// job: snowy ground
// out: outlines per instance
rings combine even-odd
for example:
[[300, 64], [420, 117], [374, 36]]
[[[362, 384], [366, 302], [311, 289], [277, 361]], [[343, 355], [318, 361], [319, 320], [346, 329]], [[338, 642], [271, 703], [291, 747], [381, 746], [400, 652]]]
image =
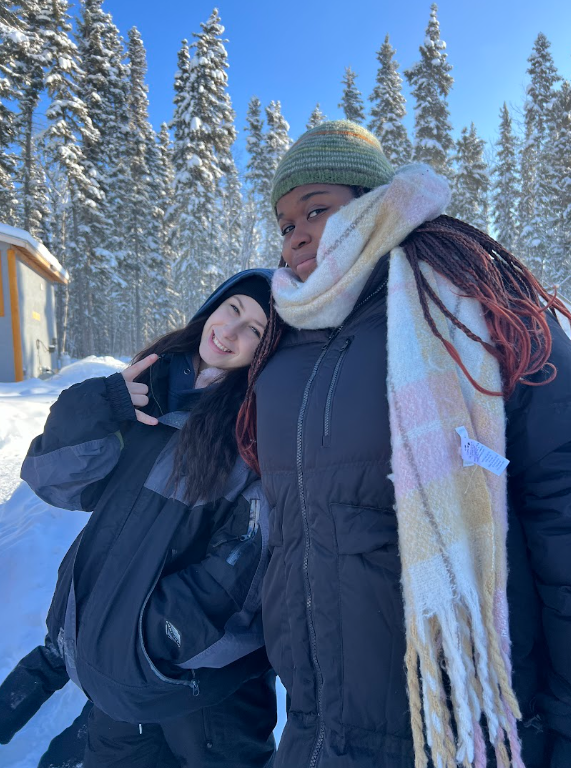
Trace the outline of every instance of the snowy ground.
[[[2, 592], [0, 603], [0, 681], [4, 679], [21, 657], [43, 642], [46, 616], [55, 585], [58, 566], [69, 546], [86, 522], [86, 513], [56, 509], [39, 500], [19, 478], [20, 467], [31, 440], [42, 431], [50, 406], [64, 388], [90, 377], [108, 375], [124, 368], [125, 362], [111, 357], [89, 357], [65, 367], [58, 375], [46, 380], [32, 379], [18, 383], [0, 383], [0, 568]], [[0, 746], [0, 768], [36, 768], [39, 759], [52, 737], [69, 725], [82, 708], [85, 699], [79, 690], [69, 682], [63, 690], [55, 694], [8, 746]], [[278, 731], [283, 727], [284, 693], [280, 686], [279, 695], [281, 713]]]

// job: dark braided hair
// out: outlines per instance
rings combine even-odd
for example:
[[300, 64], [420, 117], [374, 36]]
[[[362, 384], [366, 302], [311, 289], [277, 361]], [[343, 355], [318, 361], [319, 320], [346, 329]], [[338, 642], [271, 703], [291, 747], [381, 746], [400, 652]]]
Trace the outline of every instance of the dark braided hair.
[[[510, 397], [519, 383], [530, 386], [547, 385], [556, 375], [556, 368], [548, 361], [551, 351], [551, 335], [546, 316], [547, 310], [556, 310], [571, 320], [571, 313], [556, 294], [550, 295], [528, 269], [514, 256], [488, 235], [460, 220], [443, 215], [418, 227], [401, 244], [413, 272], [424, 317], [433, 333], [443, 344], [475, 388], [486, 395]], [[483, 347], [498, 360], [502, 377], [502, 392], [490, 392], [471, 377], [453, 344], [442, 337], [431, 314], [429, 300], [460, 330]], [[254, 385], [269, 357], [277, 347], [283, 326], [271, 326], [269, 321], [265, 339], [259, 346], [249, 372], [248, 390], [239, 414], [237, 434], [239, 451], [246, 462], [259, 473], [257, 451]], [[446, 308], [434, 292], [420, 269], [420, 261], [426, 262], [459, 289], [462, 297], [473, 298], [481, 303], [493, 344], [487, 343], [469, 329]], [[536, 380], [531, 377], [547, 368], [550, 373]]]

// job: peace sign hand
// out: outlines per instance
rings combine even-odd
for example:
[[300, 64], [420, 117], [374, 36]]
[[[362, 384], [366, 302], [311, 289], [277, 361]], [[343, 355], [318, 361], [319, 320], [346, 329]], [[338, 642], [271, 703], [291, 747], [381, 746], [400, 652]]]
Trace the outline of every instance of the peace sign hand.
[[140, 383], [134, 381], [140, 374], [156, 362], [159, 358], [158, 354], [153, 353], [130, 366], [125, 369], [122, 374], [131, 397], [131, 401], [135, 407], [135, 412], [137, 420], [145, 424], [152, 425], [158, 424], [158, 419], [148, 415], [135, 406], [145, 406], [149, 403], [148, 392], [148, 388], [146, 384]]

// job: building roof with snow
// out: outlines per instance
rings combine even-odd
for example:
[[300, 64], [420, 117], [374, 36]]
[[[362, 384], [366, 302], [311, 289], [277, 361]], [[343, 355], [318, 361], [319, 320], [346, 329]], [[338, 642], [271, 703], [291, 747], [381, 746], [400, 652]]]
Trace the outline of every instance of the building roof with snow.
[[66, 285], [69, 281], [69, 275], [59, 262], [41, 242], [33, 238], [27, 231], [2, 223], [0, 223], [0, 241], [4, 242], [15, 247], [32, 262], [32, 265], [46, 277], [54, 282]]

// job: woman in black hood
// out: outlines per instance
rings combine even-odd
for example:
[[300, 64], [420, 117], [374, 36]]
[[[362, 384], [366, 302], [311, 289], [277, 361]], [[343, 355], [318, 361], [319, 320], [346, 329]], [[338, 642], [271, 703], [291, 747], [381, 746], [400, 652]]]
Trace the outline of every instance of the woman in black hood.
[[[7, 679], [0, 690], [4, 742], [29, 719], [50, 694], [71, 678], [93, 703], [88, 720], [84, 768], [108, 766], [267, 766], [273, 758], [276, 713], [273, 675], [264, 650], [260, 615], [261, 583], [267, 564], [267, 504], [257, 477], [237, 454], [235, 421], [246, 391], [248, 368], [266, 329], [270, 306], [270, 271], [248, 270], [223, 283], [186, 327], [160, 338], [135, 357], [133, 364], [120, 374], [84, 381], [63, 392], [52, 407], [43, 433], [33, 441], [22, 468], [22, 477], [44, 501], [59, 507], [92, 511], [90, 520], [63, 560], [48, 620], [46, 648], [34, 651]], [[13, 709], [14, 691], [18, 694], [19, 706]]]

